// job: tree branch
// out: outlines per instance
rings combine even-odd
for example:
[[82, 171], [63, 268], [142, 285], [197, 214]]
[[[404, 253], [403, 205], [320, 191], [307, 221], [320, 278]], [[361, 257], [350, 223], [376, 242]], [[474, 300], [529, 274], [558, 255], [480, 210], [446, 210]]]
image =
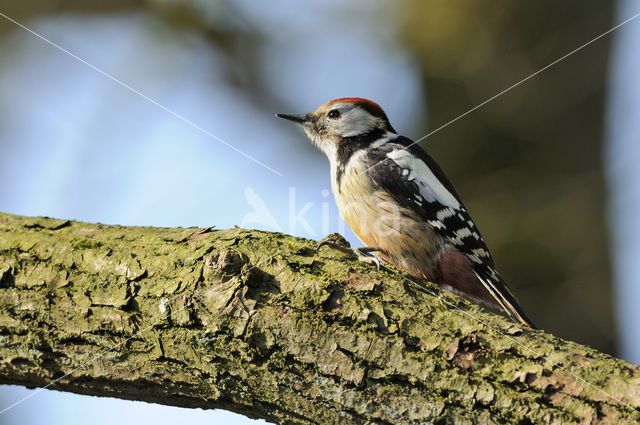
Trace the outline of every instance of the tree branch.
[[112, 226], [0, 214], [0, 383], [42, 387], [56, 380], [49, 388], [78, 393], [132, 399], [186, 407], [221, 408], [281, 423], [309, 424], [352, 423], [404, 424], [423, 423], [637, 423], [640, 413], [640, 367], [539, 331], [531, 331], [426, 283], [425, 288], [438, 296], [429, 295], [400, 277], [357, 262], [330, 247], [314, 257], [315, 242], [281, 234], [247, 230], [175, 229]]

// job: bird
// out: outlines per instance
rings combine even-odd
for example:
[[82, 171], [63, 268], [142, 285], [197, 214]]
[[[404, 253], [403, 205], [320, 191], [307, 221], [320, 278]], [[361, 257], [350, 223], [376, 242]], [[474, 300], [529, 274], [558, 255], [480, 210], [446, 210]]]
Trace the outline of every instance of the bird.
[[398, 134], [382, 108], [371, 100], [355, 97], [348, 97], [332, 100], [318, 107], [314, 112], [303, 114], [280, 113], [275, 116], [300, 124], [308, 137], [329, 159], [332, 193], [343, 219], [365, 246], [352, 250], [357, 257], [366, 261], [382, 261], [400, 268], [416, 279], [435, 283], [440, 287], [504, 314], [530, 328], [536, 328], [496, 269], [493, 258], [481, 234], [455, 188], [442, 169], [428, 153], [409, 138]]

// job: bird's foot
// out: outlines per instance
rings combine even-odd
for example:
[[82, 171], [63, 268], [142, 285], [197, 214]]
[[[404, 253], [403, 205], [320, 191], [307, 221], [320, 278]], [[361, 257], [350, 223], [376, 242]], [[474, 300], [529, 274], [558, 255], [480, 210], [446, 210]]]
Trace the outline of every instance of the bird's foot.
[[353, 253], [359, 261], [371, 264], [375, 264], [378, 271], [380, 270], [381, 264], [381, 260], [370, 253], [374, 252], [378, 252], [382, 250], [377, 247], [359, 247], [361, 248], [356, 248], [352, 250]]
[[353, 253], [353, 251], [350, 247], [349, 242], [339, 235], [337, 235], [341, 238], [333, 237], [333, 233], [327, 237], [327, 238], [323, 240], [317, 245], [316, 250], [316, 255], [318, 255], [321, 247], [325, 246], [329, 246], [331, 247], [347, 253]]
[[381, 261], [370, 253], [374, 252], [383, 251], [377, 247], [361, 247], [353, 249], [349, 247], [349, 243], [344, 239], [328, 238], [318, 243], [316, 250], [316, 255], [318, 255], [319, 251], [322, 246], [329, 246], [344, 252], [350, 254], [360, 261], [376, 265], [377, 270], [380, 270]]

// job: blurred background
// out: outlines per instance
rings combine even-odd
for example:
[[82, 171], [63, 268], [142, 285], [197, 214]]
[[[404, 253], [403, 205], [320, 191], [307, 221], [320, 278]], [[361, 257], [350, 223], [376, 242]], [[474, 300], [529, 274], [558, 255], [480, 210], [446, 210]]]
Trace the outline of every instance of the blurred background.
[[[274, 119], [274, 112], [308, 112], [331, 98], [354, 96], [374, 99], [386, 110], [396, 130], [416, 140], [639, 12], [640, 0], [538, 2], [405, 0], [396, 2], [331, 0], [258, 2], [247, 0], [113, 0], [67, 0], [22, 2], [0, 1], [0, 12], [139, 92], [135, 93], [0, 15], [0, 211], [123, 225], [249, 227], [281, 231], [318, 240], [331, 231], [342, 231], [353, 244], [359, 243], [341, 221], [330, 194], [328, 162], [291, 123]], [[535, 322], [547, 331], [636, 363], [640, 362], [640, 170], [638, 166], [640, 134], [640, 18], [630, 22], [421, 142], [449, 174], [491, 247], [499, 269]], [[176, 422], [241, 424], [258, 422], [227, 412], [194, 410], [44, 391], [0, 416], [0, 423], [94, 424], [133, 423], [172, 424]], [[0, 386], [0, 411], [33, 391], [13, 386]], [[222, 144], [216, 136], [266, 165], [268, 169]]]

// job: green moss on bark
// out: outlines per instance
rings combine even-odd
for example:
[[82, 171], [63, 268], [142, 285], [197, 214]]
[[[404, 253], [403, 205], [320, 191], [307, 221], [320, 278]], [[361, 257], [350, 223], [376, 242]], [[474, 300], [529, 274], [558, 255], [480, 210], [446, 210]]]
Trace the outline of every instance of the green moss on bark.
[[[247, 230], [175, 229], [112, 226], [0, 214], [0, 382], [40, 387], [62, 376], [51, 388], [81, 393], [141, 400], [188, 407], [222, 408], [281, 423], [387, 423], [392, 424], [435, 423], [636, 423], [640, 418], [640, 371], [638, 367], [583, 346], [524, 328], [430, 285], [425, 286], [439, 297], [430, 296], [401, 278], [357, 262], [328, 247], [314, 257], [315, 242], [274, 233]], [[574, 373], [609, 395], [576, 378]]]

